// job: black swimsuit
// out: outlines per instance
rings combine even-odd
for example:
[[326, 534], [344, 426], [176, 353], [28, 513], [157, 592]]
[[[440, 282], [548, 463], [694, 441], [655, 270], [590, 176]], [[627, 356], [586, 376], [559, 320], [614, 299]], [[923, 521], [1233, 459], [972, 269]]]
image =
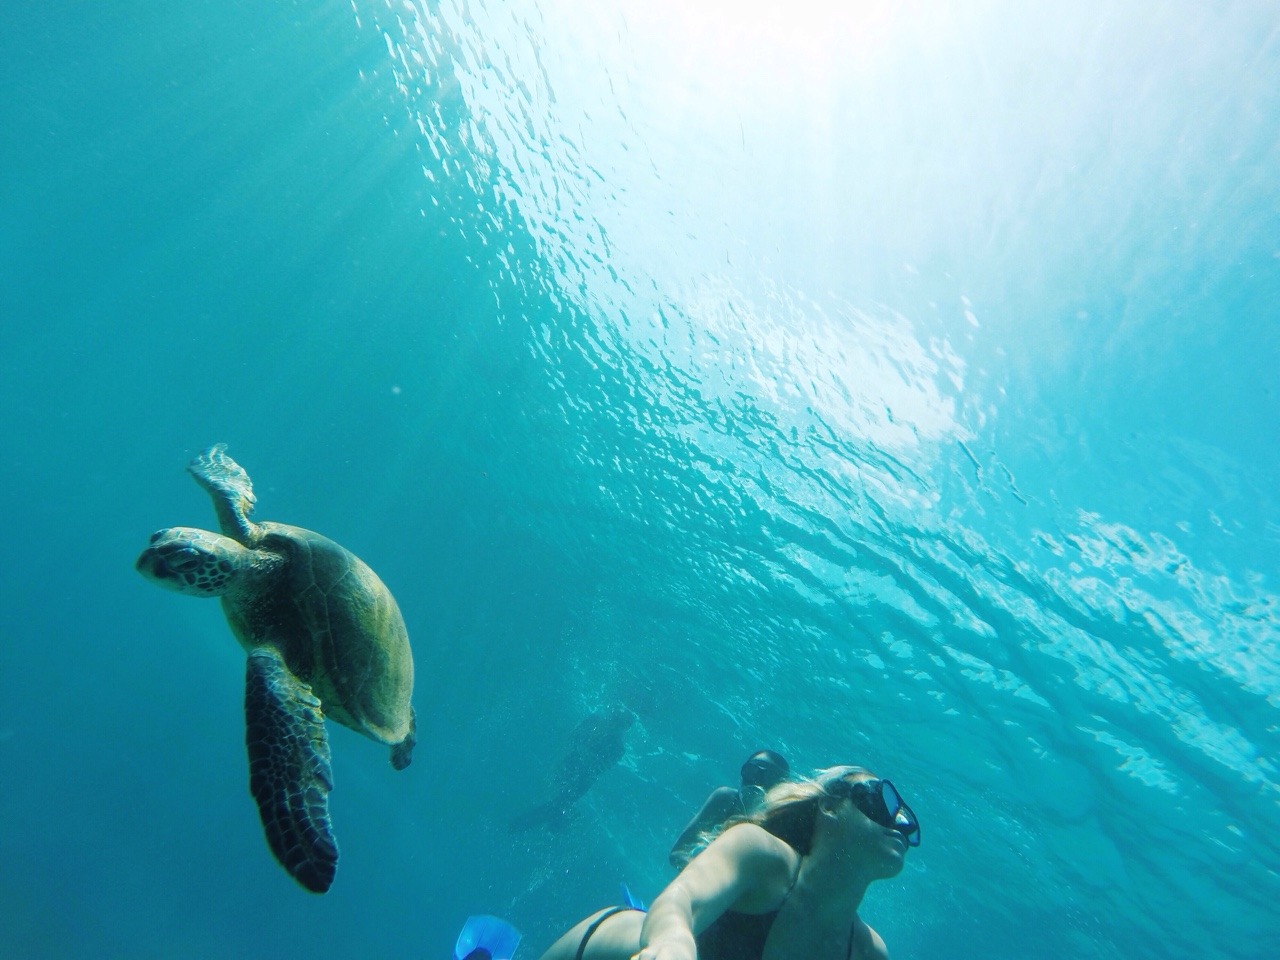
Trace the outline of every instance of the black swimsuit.
[[[710, 924], [707, 928], [695, 937], [698, 960], [762, 960], [766, 943], [773, 923], [791, 893], [799, 873], [798, 868], [796, 875], [777, 909], [764, 914], [751, 914], [727, 911]], [[634, 908], [618, 906], [605, 911], [586, 930], [577, 951], [576, 960], [582, 960], [589, 940], [603, 922], [614, 915]], [[853, 932], [851, 928], [846, 960], [852, 958]]]
[[[698, 960], [762, 960], [764, 948], [769, 933], [778, 911], [762, 914], [748, 914], [726, 911], [696, 938]], [[606, 910], [591, 923], [580, 942], [575, 960], [583, 960], [589, 940], [604, 921], [619, 913], [635, 909], [630, 907], [618, 906]]]
[[747, 914], [728, 910], [696, 937], [698, 960], [762, 960], [768, 936], [779, 910], [763, 914]]
[[[696, 938], [698, 960], [762, 960], [769, 932], [781, 908], [781, 903], [778, 909], [766, 914], [749, 914], [726, 911]], [[845, 960], [852, 960], [855, 925], [851, 925]]]

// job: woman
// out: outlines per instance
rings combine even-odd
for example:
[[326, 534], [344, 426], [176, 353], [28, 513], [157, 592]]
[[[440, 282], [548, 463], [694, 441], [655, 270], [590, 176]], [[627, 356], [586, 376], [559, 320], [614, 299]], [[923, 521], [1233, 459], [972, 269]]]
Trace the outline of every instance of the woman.
[[732, 818], [741, 818], [762, 808], [766, 792], [790, 775], [789, 764], [783, 756], [773, 750], [761, 749], [747, 758], [740, 770], [741, 784], [737, 789], [727, 786], [721, 786], [712, 791], [700, 810], [686, 826], [673, 845], [669, 854], [669, 862], [677, 870], [683, 869], [705, 842], [704, 836], [713, 833]]
[[565, 935], [544, 955], [543, 960], [833, 960], [886, 960], [885, 943], [856, 913], [870, 882], [895, 876], [901, 871], [908, 846], [919, 845], [919, 822], [890, 783], [859, 767], [845, 766], [820, 771], [814, 780], [783, 783], [771, 790], [760, 813], [733, 821], [657, 897], [647, 914], [630, 908], [612, 908], [588, 917]]

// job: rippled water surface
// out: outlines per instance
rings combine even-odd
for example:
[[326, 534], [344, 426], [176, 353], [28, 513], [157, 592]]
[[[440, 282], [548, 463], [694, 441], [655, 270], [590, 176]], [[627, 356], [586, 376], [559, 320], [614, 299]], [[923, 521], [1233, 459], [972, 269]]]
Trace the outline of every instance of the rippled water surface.
[[[626, 883], [648, 900], [667, 882], [666, 847], [705, 795], [759, 745], [781, 750], [801, 769], [855, 761], [892, 778], [922, 818], [924, 841], [899, 879], [873, 887], [863, 911], [897, 957], [1266, 958], [1280, 941], [1280, 610], [1277, 606], [1280, 241], [1280, 34], [1268, 3], [1085, 4], [1050, 12], [1010, 3], [447, 2], [346, 0], [322, 4], [54, 4], [7, 17], [0, 193], [9, 551], [0, 610], [0, 938], [18, 957], [444, 956], [468, 913], [497, 912], [521, 926], [528, 958]], [[380, 747], [332, 724], [339, 879], [323, 899], [301, 892], [269, 858], [245, 783], [241, 654], [215, 605], [157, 591], [130, 569], [148, 534], [163, 525], [212, 525], [207, 499], [182, 471], [187, 458], [220, 440], [255, 478], [261, 516], [318, 529], [360, 553], [396, 592], [414, 641], [420, 738], [413, 766], [395, 774]], [[580, 718], [617, 701], [636, 713], [625, 751], [560, 832], [509, 833], [511, 814], [537, 801]]]

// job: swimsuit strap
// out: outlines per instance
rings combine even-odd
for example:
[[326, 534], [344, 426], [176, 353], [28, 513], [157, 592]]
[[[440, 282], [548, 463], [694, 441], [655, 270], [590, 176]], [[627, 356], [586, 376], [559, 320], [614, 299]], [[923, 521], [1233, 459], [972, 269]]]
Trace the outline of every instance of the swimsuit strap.
[[583, 960], [588, 941], [604, 921], [619, 913], [635, 909], [627, 906], [616, 906], [606, 910], [588, 927], [583, 936], [574, 960]]
[[777, 909], [779, 909], [785, 904], [798, 881], [799, 874], [801, 869], [803, 857], [797, 864], [797, 868], [793, 876], [790, 884], [784, 896]]
[[854, 939], [857, 921], [856, 918], [851, 924], [848, 941], [846, 956], [846, 960], [852, 960]]

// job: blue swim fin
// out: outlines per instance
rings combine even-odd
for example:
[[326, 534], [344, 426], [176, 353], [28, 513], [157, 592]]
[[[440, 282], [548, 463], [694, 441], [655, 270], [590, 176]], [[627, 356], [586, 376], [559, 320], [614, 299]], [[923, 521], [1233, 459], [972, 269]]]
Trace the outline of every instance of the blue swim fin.
[[523, 935], [510, 924], [498, 917], [489, 915], [476, 915], [468, 918], [458, 938], [454, 952], [455, 960], [511, 960]]
[[643, 912], [648, 910], [645, 903], [634, 896], [625, 883], [620, 883], [623, 905]]

